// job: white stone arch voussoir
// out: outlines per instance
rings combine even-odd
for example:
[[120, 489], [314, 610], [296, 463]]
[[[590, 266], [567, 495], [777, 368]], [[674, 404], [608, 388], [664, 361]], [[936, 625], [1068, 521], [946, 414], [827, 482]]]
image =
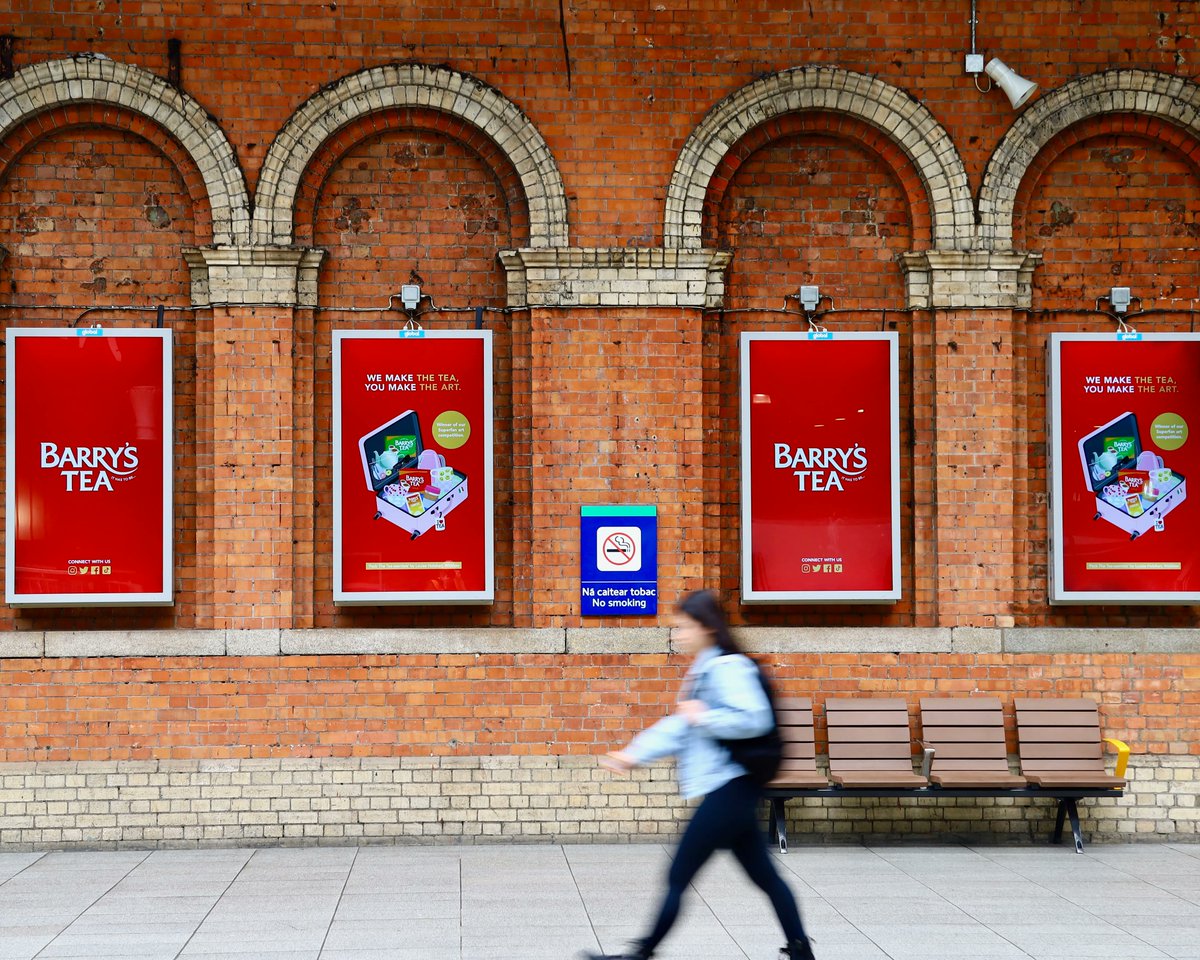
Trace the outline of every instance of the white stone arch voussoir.
[[82, 55], [66, 59], [40, 62], [21, 69], [10, 79], [0, 81], [0, 142], [18, 126], [36, 115], [61, 107], [84, 103], [110, 104], [148, 118], [175, 138], [194, 161], [204, 182], [210, 206], [214, 244], [234, 244], [248, 237], [250, 220], [248, 194], [236, 156], [221, 128], [196, 101], [146, 70], [106, 58]]
[[1181, 77], [1151, 71], [1118, 69], [1105, 71], [1072, 81], [1040, 97], [1014, 122], [997, 147], [986, 169], [979, 195], [980, 235], [983, 245], [999, 250], [1012, 248], [1014, 203], [1022, 181], [1031, 163], [1054, 136], [1085, 119], [1108, 113], [1138, 113], [1156, 117], [1182, 128], [1200, 139], [1200, 85]]
[[543, 137], [515, 104], [481, 81], [448, 68], [418, 64], [388, 64], [357, 72], [321, 90], [298, 109], [272, 143], [264, 162], [256, 194], [253, 237], [260, 244], [291, 244], [295, 201], [304, 172], [323, 142], [359, 117], [384, 110], [409, 107], [430, 109], [450, 114], [479, 129], [510, 159], [521, 181], [528, 206], [531, 247], [567, 246], [567, 201], [558, 167]]
[[712, 109], [684, 144], [676, 163], [667, 193], [663, 239], [666, 247], [700, 248], [703, 206], [711, 178], [729, 149], [748, 132], [773, 118], [800, 111], [819, 110], [851, 115], [881, 130], [910, 158], [922, 179], [929, 200], [933, 245], [938, 249], [970, 249], [974, 234], [974, 209], [965, 168], [952, 140], [928, 109], [904, 91], [878, 79], [843, 69], [824, 67], [795, 67], [755, 81], [729, 95]]

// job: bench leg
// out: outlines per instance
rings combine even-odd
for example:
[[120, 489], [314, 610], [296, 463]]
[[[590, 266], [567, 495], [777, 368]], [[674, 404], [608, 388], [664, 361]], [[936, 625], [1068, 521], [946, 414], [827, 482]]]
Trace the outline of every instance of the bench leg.
[[771, 799], [771, 824], [772, 828], [771, 837], [773, 841], [777, 841], [780, 853], [787, 854], [786, 816], [785, 811], [785, 798], [776, 797]]
[[1066, 801], [1063, 799], [1059, 799], [1057, 805], [1057, 812], [1056, 823], [1052, 842], [1057, 844], [1061, 842], [1063, 828], [1067, 810], [1065, 805]]
[[1072, 829], [1076, 853], [1083, 854], [1083, 842], [1077, 808], [1075, 799], [1069, 799], [1065, 801]]
[[1070, 798], [1063, 798], [1058, 800], [1056, 823], [1053, 839], [1053, 843], [1061, 843], [1064, 821], [1069, 817], [1072, 830], [1074, 843], [1077, 853], [1083, 853], [1083, 843], [1076, 801]]

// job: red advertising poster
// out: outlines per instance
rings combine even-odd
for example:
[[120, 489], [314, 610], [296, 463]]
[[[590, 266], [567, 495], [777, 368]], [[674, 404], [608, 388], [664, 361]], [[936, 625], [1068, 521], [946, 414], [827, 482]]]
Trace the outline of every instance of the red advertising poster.
[[170, 330], [100, 329], [12, 329], [7, 330], [6, 600], [9, 604], [31, 606], [167, 604], [172, 600], [172, 493], [171, 489], [172, 409], [172, 343]]
[[1187, 481], [1200, 471], [1200, 447], [1189, 436], [1190, 426], [1200, 421], [1200, 334], [1140, 334], [1131, 332], [1118, 334], [1052, 334], [1050, 340], [1051, 575], [1051, 603], [1200, 603], [1200, 507], [1188, 499]]
[[341, 604], [487, 603], [493, 600], [492, 385], [491, 333], [487, 331], [341, 331], [333, 333], [334, 395], [334, 601]]
[[900, 598], [898, 376], [898, 336], [894, 333], [742, 333], [741, 340], [742, 518], [742, 602], [888, 602]]

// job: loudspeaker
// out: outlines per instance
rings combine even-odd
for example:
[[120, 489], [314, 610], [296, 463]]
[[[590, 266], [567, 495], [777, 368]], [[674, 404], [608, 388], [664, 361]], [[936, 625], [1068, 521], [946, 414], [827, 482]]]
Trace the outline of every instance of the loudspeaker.
[[1023, 106], [1038, 89], [1038, 85], [1022, 77], [998, 58], [993, 58], [986, 65], [985, 72], [1000, 88], [1008, 97], [1014, 109], [1018, 109]]

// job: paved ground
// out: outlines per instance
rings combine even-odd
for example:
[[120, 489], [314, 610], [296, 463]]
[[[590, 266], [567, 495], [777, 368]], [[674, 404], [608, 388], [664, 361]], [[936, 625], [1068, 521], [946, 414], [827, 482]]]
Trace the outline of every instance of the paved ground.
[[[669, 848], [657, 845], [524, 845], [516, 846], [415, 846], [0, 854], [0, 959], [81, 957], [300, 960], [568, 960], [585, 948], [616, 948], [640, 931], [668, 861]], [[908, 845], [795, 847], [778, 861], [799, 897], [819, 960], [1015, 960], [1032, 957], [1038, 960], [1200, 960], [1200, 844], [1090, 845], [1083, 856], [1066, 847]], [[666, 960], [775, 960], [781, 940], [766, 902], [723, 854], [698, 878], [679, 924], [659, 955]]]

